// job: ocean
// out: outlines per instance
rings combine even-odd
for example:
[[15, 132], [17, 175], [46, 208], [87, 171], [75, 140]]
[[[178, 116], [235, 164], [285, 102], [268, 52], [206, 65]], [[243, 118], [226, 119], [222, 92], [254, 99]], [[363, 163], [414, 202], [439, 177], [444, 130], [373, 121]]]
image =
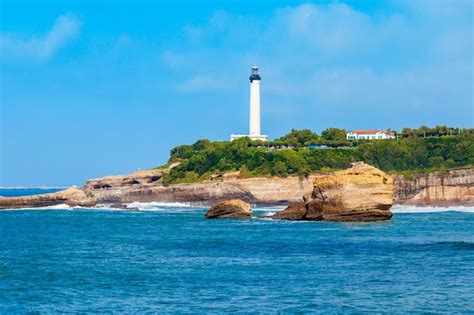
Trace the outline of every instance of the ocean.
[[[474, 306], [474, 210], [469, 208], [441, 209], [397, 208], [391, 222], [366, 223], [288, 222], [263, 219], [241, 220], [206, 220], [203, 215], [207, 209], [183, 204], [134, 203], [141, 210], [84, 209], [61, 206], [36, 210], [14, 210], [0, 211], [0, 313], [24, 313], [28, 312], [51, 313], [67, 312], [76, 313], [154, 313], [222, 313], [233, 312], [256, 313], [362, 312], [391, 313], [473, 313]], [[282, 208], [263, 208], [256, 206], [256, 215], [274, 212]]]

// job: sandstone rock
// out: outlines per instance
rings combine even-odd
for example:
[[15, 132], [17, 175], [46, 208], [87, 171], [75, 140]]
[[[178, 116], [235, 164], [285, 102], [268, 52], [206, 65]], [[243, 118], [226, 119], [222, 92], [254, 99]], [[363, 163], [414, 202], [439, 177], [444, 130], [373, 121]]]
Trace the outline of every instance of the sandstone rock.
[[[276, 177], [238, 178], [235, 173], [230, 176], [223, 175], [222, 180], [218, 180], [205, 182], [176, 184], [165, 187], [159, 181], [155, 183], [134, 185], [120, 185], [124, 177], [133, 177], [129, 175], [111, 181], [109, 178], [90, 180], [83, 189], [93, 193], [100, 203], [124, 203], [137, 201], [142, 202], [184, 202], [205, 205], [211, 205], [217, 202], [233, 199], [240, 199], [250, 203], [267, 204], [286, 204], [300, 201], [302, 195], [308, 195], [312, 192], [314, 178], [320, 175], [311, 175], [307, 177], [290, 176], [285, 178]], [[110, 188], [93, 188], [97, 183], [108, 184]]]
[[305, 203], [298, 203], [290, 205], [285, 209], [273, 215], [268, 217], [274, 219], [300, 221], [336, 221], [347, 222], [351, 221], [356, 222], [389, 220], [393, 215], [391, 211], [385, 210], [360, 210], [356, 211], [345, 209], [344, 206], [336, 201], [330, 199], [326, 201], [315, 200]]
[[212, 207], [206, 214], [205, 216], [207, 219], [222, 218], [250, 218], [252, 213], [250, 204], [238, 199], [232, 199], [234, 200], [229, 200], [221, 202]]
[[317, 177], [314, 182], [314, 189], [312, 195], [315, 199], [308, 202], [294, 204], [270, 217], [274, 219], [291, 220], [326, 221], [374, 221], [387, 220], [391, 218], [393, 214], [389, 210], [392, 204], [393, 199], [392, 194], [393, 188], [392, 179], [387, 175], [381, 171], [367, 164], [358, 162], [353, 164], [351, 168], [346, 170], [333, 172], [324, 176]]
[[[218, 202], [230, 199], [240, 199], [250, 203], [267, 204], [287, 204], [301, 201], [301, 196], [309, 196], [314, 189], [313, 183], [324, 184], [330, 175], [334, 175], [325, 190], [329, 198], [338, 192], [339, 178], [353, 178], [341, 187], [343, 194], [352, 197], [346, 200], [349, 208], [357, 210], [362, 201], [365, 207], [381, 207], [390, 208], [394, 194], [396, 204], [425, 205], [474, 205], [474, 169], [470, 169], [451, 171], [446, 174], [436, 173], [415, 175], [413, 180], [407, 180], [400, 176], [392, 177], [364, 163], [355, 163], [352, 168], [344, 171], [334, 172], [320, 172], [307, 177], [289, 176], [285, 178], [271, 177], [241, 178], [239, 172], [227, 173], [210, 181], [197, 183], [183, 184], [176, 184], [166, 187], [161, 184], [161, 177], [168, 169], [158, 170], [142, 171], [126, 175], [105, 177], [88, 181], [84, 187], [85, 191], [93, 193], [99, 203], [158, 202], [186, 202], [203, 205], [211, 205]], [[373, 173], [367, 172], [372, 169]], [[355, 186], [356, 190], [352, 191]]]
[[95, 206], [97, 202], [92, 193], [84, 191], [75, 187], [71, 187], [71, 188], [61, 191], [53, 193], [44, 194], [28, 196], [10, 197], [0, 197], [0, 209], [34, 208], [41, 207], [52, 206], [62, 204], [66, 204], [70, 206], [75, 206], [88, 207]]
[[468, 168], [466, 169], [452, 170], [446, 173], [438, 172], [434, 172], [426, 174], [415, 174], [410, 180], [401, 175], [395, 176], [394, 181], [394, 193], [395, 203], [400, 204], [422, 206], [474, 206], [474, 168]]
[[344, 205], [345, 208], [355, 211], [362, 210], [389, 210], [393, 203], [393, 178], [378, 169], [362, 162], [352, 163], [352, 167], [348, 169], [334, 172], [330, 174], [315, 179], [314, 184], [315, 189], [317, 188], [322, 189], [326, 197], [330, 198]]
[[137, 186], [144, 186], [155, 185], [160, 181], [163, 176], [164, 172], [163, 170], [148, 170], [146, 171], [138, 171], [134, 173], [125, 175], [120, 175], [106, 176], [101, 178], [93, 179], [88, 180], [84, 186], [84, 189], [88, 191], [101, 190], [107, 190], [117, 188], [131, 188]]
[[306, 202], [295, 203], [291, 204], [285, 209], [273, 215], [268, 217], [268, 218], [284, 220], [301, 220], [314, 221], [318, 221], [322, 220], [322, 211], [316, 207], [314, 202], [304, 203]]

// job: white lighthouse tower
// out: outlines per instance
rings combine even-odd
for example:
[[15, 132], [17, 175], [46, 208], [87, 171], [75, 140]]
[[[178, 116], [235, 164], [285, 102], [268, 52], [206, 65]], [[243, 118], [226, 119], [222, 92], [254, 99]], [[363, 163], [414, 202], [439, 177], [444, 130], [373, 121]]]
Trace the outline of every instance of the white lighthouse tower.
[[251, 69], [251, 74], [249, 78], [250, 82], [250, 104], [249, 135], [241, 135], [231, 134], [231, 141], [240, 138], [244, 137], [248, 137], [253, 140], [268, 141], [268, 136], [261, 134], [260, 117], [260, 86], [261, 78], [258, 72], [258, 67], [254, 65]]

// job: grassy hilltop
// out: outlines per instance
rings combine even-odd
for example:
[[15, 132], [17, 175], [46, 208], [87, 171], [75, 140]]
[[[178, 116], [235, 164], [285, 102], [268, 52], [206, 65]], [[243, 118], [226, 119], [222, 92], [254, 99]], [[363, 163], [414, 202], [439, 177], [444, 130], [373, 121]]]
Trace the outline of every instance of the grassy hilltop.
[[[404, 174], [409, 177], [411, 173], [467, 167], [474, 165], [474, 129], [457, 129], [441, 126], [430, 128], [424, 126], [417, 129], [404, 128], [396, 140], [387, 140], [345, 141], [346, 130], [334, 128], [326, 129], [320, 136], [309, 130], [293, 130], [288, 134], [271, 142], [252, 141], [248, 138], [239, 139], [232, 142], [212, 142], [208, 140], [200, 140], [191, 145], [182, 145], [172, 149], [168, 164], [179, 161], [180, 165], [173, 168], [170, 173], [165, 175], [163, 182], [166, 186], [173, 183], [196, 182], [208, 179], [216, 174], [235, 171], [240, 171], [241, 177], [266, 176], [281, 176], [296, 175], [305, 176], [318, 171], [348, 168], [353, 161], [363, 161], [387, 172]], [[310, 145], [324, 146], [324, 148], [309, 148]]]

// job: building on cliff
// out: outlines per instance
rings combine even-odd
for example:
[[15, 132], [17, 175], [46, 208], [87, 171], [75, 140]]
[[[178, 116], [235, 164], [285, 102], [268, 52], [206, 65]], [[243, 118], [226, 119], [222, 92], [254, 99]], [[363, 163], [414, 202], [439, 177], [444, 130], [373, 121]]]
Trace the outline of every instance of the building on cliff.
[[259, 70], [257, 66], [253, 66], [251, 69], [250, 82], [250, 110], [249, 131], [249, 135], [233, 134], [230, 137], [231, 142], [236, 139], [244, 137], [248, 137], [253, 140], [268, 141], [268, 136], [261, 134], [260, 117], [260, 87], [261, 77], [258, 71]]
[[349, 140], [367, 140], [388, 139], [395, 139], [396, 137], [394, 132], [393, 131], [385, 130], [355, 130], [348, 132], [346, 135], [346, 139]]

